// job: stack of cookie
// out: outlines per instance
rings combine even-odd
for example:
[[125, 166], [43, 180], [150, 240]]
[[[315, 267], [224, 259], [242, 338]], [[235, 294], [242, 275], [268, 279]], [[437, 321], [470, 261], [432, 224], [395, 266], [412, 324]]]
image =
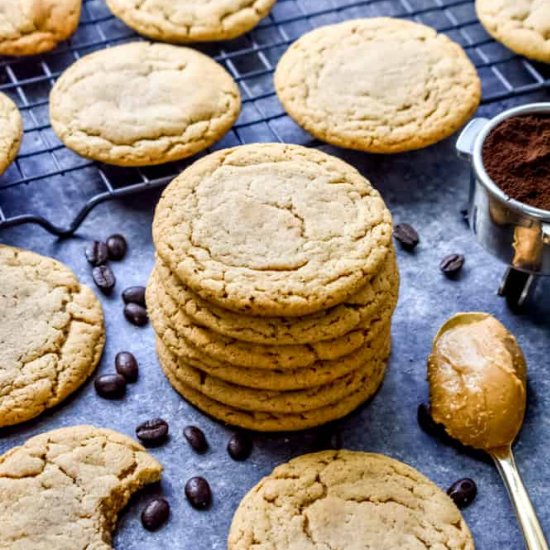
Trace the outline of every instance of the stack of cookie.
[[157, 347], [161, 366], [174, 387], [190, 402], [212, 416], [230, 424], [259, 431], [297, 430], [319, 425], [346, 415], [374, 394], [383, 378], [390, 349], [391, 318], [397, 301], [399, 278], [392, 242], [392, 218], [379, 194], [353, 167], [320, 151], [282, 144], [255, 144], [217, 152], [196, 162], [166, 188], [157, 208], [152, 229], [158, 258], [147, 289], [148, 312], [157, 335]]

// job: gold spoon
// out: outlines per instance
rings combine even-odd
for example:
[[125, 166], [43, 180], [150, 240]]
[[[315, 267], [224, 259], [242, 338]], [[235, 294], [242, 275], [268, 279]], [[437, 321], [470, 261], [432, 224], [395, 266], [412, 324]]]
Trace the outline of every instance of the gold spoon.
[[518, 470], [512, 452], [512, 445], [523, 423], [526, 401], [526, 364], [522, 351], [512, 334], [495, 318], [485, 313], [460, 313], [448, 320], [437, 333], [428, 363], [428, 377], [430, 385], [431, 412], [435, 421], [442, 424], [449, 435], [464, 444], [485, 451], [492, 457], [510, 496], [528, 550], [548, 550], [548, 545], [534, 509]]

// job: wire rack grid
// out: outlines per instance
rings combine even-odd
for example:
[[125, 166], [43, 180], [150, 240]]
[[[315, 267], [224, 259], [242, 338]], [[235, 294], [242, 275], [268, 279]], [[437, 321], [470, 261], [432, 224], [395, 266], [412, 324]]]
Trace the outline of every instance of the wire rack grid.
[[[103, 0], [84, 0], [82, 19], [77, 33], [53, 52], [30, 58], [16, 59], [0, 58], [0, 90], [14, 99], [23, 114], [25, 134], [18, 158], [0, 179], [0, 228], [34, 222], [59, 237], [73, 234], [94, 206], [108, 199], [125, 196], [165, 185], [184, 168], [187, 161], [140, 169], [122, 169], [88, 161], [66, 149], [57, 138], [50, 127], [48, 113], [48, 96], [55, 79], [74, 61], [90, 52], [138, 38], [133, 31], [111, 15]], [[427, 24], [448, 35], [463, 46], [478, 69], [483, 85], [483, 102], [487, 103], [543, 89], [550, 89], [550, 66], [534, 63], [515, 55], [491, 39], [476, 19], [473, 0], [278, 0], [271, 14], [247, 35], [227, 42], [195, 46], [213, 57], [228, 69], [240, 86], [243, 98], [242, 114], [234, 127], [214, 148], [219, 148], [261, 141], [275, 141], [314, 145], [315, 141], [288, 118], [277, 99], [272, 85], [272, 74], [279, 58], [293, 41], [312, 28], [353, 18], [385, 15], [406, 18]]]

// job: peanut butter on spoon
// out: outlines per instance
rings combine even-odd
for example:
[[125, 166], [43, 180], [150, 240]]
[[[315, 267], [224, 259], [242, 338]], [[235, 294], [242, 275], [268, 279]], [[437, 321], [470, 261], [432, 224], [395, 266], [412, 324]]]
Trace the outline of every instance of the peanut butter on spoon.
[[460, 314], [447, 321], [436, 336], [428, 364], [428, 374], [432, 415], [435, 421], [444, 425], [449, 435], [466, 445], [479, 449], [486, 450], [509, 446], [515, 439], [522, 425], [526, 406], [526, 365], [523, 353], [512, 334], [495, 318], [485, 313], [473, 313], [468, 315]]
[[522, 426], [526, 405], [526, 364], [523, 352], [513, 336], [498, 320], [486, 313], [460, 313], [448, 320], [441, 328], [435, 337], [431, 354], [428, 360], [428, 377], [430, 388], [431, 413], [435, 421], [442, 424], [449, 435], [464, 444], [488, 452], [492, 457], [507, 488], [522, 530], [527, 550], [548, 550], [548, 546], [533, 507], [516, 466], [511, 447]]

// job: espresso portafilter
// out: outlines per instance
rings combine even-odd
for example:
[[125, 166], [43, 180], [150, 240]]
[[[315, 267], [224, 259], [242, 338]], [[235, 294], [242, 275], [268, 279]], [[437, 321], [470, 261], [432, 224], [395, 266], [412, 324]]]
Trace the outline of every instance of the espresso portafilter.
[[498, 292], [507, 298], [512, 305], [522, 306], [532, 290], [539, 276], [550, 276], [550, 211], [539, 209], [515, 200], [502, 191], [489, 176], [484, 167], [482, 153], [484, 141], [492, 130], [505, 119], [521, 115], [536, 114], [550, 114], [550, 103], [545, 102], [525, 105], [507, 110], [492, 119], [482, 118], [475, 118], [466, 126], [458, 138], [456, 146], [459, 156], [469, 161], [471, 166], [469, 209], [469, 224], [481, 245], [492, 254], [506, 263], [508, 267]]

